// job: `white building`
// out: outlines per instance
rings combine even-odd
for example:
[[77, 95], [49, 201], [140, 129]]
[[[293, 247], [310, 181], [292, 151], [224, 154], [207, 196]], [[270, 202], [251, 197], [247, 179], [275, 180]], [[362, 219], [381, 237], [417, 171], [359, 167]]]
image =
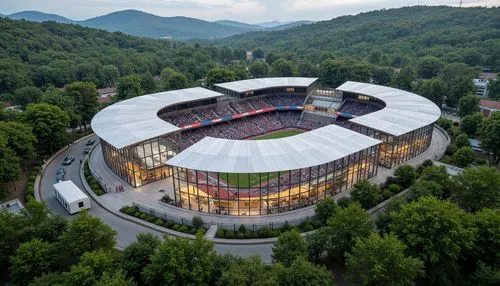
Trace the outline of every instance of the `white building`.
[[478, 79], [473, 79], [473, 84], [475, 85], [476, 89], [476, 95], [482, 97], [487, 97], [488, 90], [488, 86], [489, 82], [488, 79], [480, 78], [476, 78]]

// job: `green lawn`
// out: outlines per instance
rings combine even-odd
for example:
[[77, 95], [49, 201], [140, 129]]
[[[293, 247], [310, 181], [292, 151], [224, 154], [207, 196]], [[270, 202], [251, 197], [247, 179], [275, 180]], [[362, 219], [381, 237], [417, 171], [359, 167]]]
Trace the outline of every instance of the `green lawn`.
[[267, 134], [253, 138], [251, 139], [254, 140], [262, 140], [271, 139], [282, 138], [296, 135], [302, 133], [303, 133], [303, 131], [297, 130], [284, 130], [282, 131], [278, 131], [273, 133]]
[[[226, 173], [219, 173], [218, 176], [222, 179], [226, 181], [231, 185], [235, 186], [239, 185], [240, 187], [245, 188], [257, 185], [260, 183], [260, 180], [265, 181], [269, 178], [269, 179], [273, 179], [279, 175], [278, 171], [273, 173], [263, 173], [261, 178], [259, 174], [252, 174], [251, 173], [249, 177], [248, 174]], [[296, 130], [285, 130], [276, 132], [267, 134], [250, 139], [252, 140], [261, 140], [281, 138], [292, 136], [302, 133], [304, 131]], [[238, 175], [240, 176], [238, 185]]]

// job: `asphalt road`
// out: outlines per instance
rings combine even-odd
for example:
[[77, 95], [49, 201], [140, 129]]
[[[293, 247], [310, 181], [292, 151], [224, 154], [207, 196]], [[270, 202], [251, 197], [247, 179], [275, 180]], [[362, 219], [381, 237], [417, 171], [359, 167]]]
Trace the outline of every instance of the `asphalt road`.
[[[84, 191], [79, 172], [80, 166], [80, 159], [84, 158], [83, 150], [87, 141], [87, 139], [73, 145], [63, 152], [48, 165], [45, 168], [41, 182], [40, 194], [42, 199], [53, 213], [61, 215], [71, 220], [72, 216], [59, 204], [54, 195], [53, 184], [56, 183], [56, 173], [58, 168], [63, 167], [66, 171], [65, 180], [71, 180]], [[125, 247], [135, 240], [137, 234], [146, 232], [151, 233], [159, 237], [163, 237], [163, 233], [151, 229], [118, 217], [103, 208], [89, 196], [91, 200], [90, 214], [100, 217], [103, 221], [117, 231], [117, 245], [120, 249]], [[259, 254], [266, 263], [271, 261], [272, 244], [247, 245], [236, 245], [216, 244], [215, 249], [220, 253], [230, 253], [234, 255], [238, 255], [245, 256]], [[62, 163], [65, 157], [71, 155], [75, 157], [75, 161], [69, 166], [63, 166]], [[94, 135], [93, 139], [97, 142], [98, 138]]]

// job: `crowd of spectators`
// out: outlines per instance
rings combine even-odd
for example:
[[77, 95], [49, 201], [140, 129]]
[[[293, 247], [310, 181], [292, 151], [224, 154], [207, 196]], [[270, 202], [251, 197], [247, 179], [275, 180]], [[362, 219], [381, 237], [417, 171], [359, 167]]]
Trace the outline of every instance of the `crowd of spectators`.
[[339, 110], [341, 112], [349, 113], [353, 115], [358, 116], [364, 115], [369, 113], [377, 111], [383, 108], [383, 107], [378, 104], [377, 104], [370, 102], [366, 102], [355, 100], [346, 100], [345, 102]]
[[183, 150], [207, 136], [219, 138], [239, 140], [260, 135], [287, 128], [298, 128], [306, 130], [312, 130], [327, 125], [327, 123], [304, 120], [300, 119], [301, 111], [277, 111], [249, 116], [222, 123], [212, 125], [189, 130], [183, 131], [180, 149]]
[[269, 96], [239, 101], [233, 101], [226, 103], [220, 103], [215, 106], [207, 108], [191, 110], [164, 117], [164, 120], [179, 127], [207, 120], [212, 120], [229, 116], [266, 108], [278, 106], [302, 106], [305, 99], [305, 96], [285, 95], [272, 95], [274, 96]]

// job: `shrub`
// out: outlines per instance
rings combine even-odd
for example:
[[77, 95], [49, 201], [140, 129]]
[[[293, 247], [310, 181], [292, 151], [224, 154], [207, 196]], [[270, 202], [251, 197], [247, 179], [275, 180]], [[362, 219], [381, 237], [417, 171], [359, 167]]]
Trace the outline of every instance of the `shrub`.
[[391, 198], [393, 194], [389, 189], [385, 189], [382, 193], [382, 200], [386, 200], [390, 198], [390, 196]]
[[158, 218], [159, 219], [156, 219], [153, 223], [159, 226], [163, 226], [164, 224], [163, 225], [164, 221], [162, 219]]
[[221, 228], [220, 228], [218, 229], [217, 230], [215, 236], [215, 237], [220, 238], [224, 238], [225, 236], [225, 230]]
[[350, 198], [349, 198], [345, 196], [337, 200], [337, 205], [343, 208], [346, 208], [351, 202]]
[[268, 227], [264, 227], [258, 230], [257, 231], [259, 237], [262, 238], [267, 238], [272, 236], [272, 232]]
[[238, 232], [241, 233], [245, 233], [247, 231], [245, 225], [243, 224], [241, 224], [238, 229]]
[[429, 159], [426, 159], [422, 164], [423, 167], [426, 167], [433, 166], [433, 161]]
[[192, 219], [192, 225], [195, 229], [199, 229], [203, 228], [204, 224], [204, 223], [201, 217], [199, 216], [194, 216]]

